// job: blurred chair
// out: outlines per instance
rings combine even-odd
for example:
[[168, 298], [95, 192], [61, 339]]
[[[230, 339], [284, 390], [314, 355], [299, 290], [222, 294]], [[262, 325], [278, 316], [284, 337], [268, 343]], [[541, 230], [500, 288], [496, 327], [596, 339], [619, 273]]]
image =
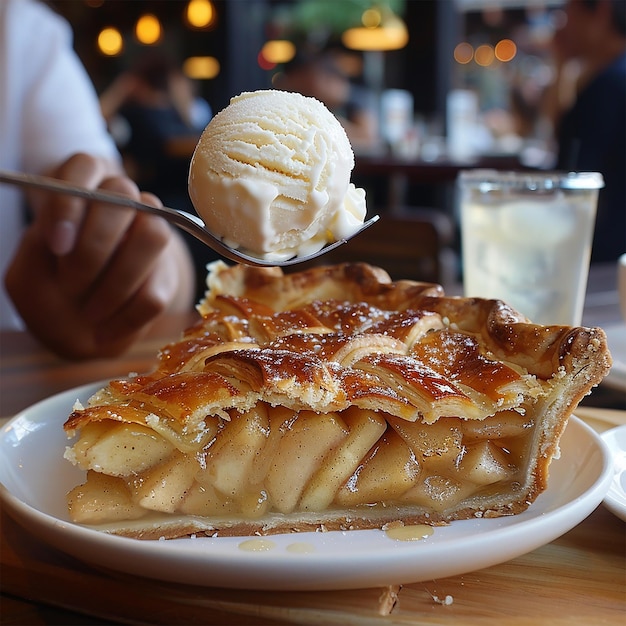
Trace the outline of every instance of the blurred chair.
[[456, 255], [453, 249], [455, 238], [455, 228], [453, 220], [447, 215], [435, 209], [408, 207], [404, 207], [388, 213], [383, 212], [379, 221], [359, 235], [334, 251], [320, 258], [316, 265], [346, 262], [365, 262], [385, 269], [394, 280], [407, 279], [448, 284], [456, 280]]

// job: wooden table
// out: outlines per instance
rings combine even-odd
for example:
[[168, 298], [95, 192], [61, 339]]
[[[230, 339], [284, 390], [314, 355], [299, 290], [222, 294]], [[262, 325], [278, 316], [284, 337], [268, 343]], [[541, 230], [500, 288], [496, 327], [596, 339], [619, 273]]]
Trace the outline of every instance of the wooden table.
[[475, 169], [520, 170], [522, 166], [517, 156], [485, 156], [467, 161], [455, 161], [447, 159], [440, 159], [433, 161], [426, 161], [420, 158], [412, 159], [399, 158], [392, 155], [385, 154], [381, 155], [356, 155], [353, 176], [359, 185], [369, 186], [372, 180], [384, 181], [386, 188], [385, 204], [378, 209], [393, 212], [399, 210], [405, 205], [410, 185], [444, 186], [453, 184], [462, 170]]
[[430, 184], [454, 182], [460, 171], [467, 169], [486, 169], [509, 170], [522, 169], [518, 156], [486, 156], [466, 161], [454, 161], [446, 159], [431, 161], [426, 161], [419, 158], [413, 159], [406, 159], [395, 157], [391, 155], [356, 155], [354, 173], [359, 176], [384, 176], [388, 177], [401, 176], [414, 183], [426, 183]]
[[[326, 592], [261, 592], [192, 587], [137, 578], [91, 567], [48, 546], [21, 528], [3, 512], [0, 518], [0, 622], [4, 624], [97, 624], [126, 623], [161, 624], [404, 624], [437, 625], [448, 624], [509, 626], [533, 624], [568, 625], [622, 624], [626, 610], [626, 571], [624, 523], [601, 506], [590, 517], [556, 541], [506, 563], [459, 576], [396, 587]], [[157, 350], [166, 341], [176, 338], [181, 329], [189, 324], [190, 317], [165, 318], [123, 358], [76, 363], [62, 361], [42, 349], [25, 333], [0, 334], [0, 414], [5, 418], [49, 395], [90, 381], [149, 370]], [[584, 409], [581, 416], [599, 431], [626, 422], [626, 411]], [[452, 601], [449, 605], [443, 601], [448, 595]]]

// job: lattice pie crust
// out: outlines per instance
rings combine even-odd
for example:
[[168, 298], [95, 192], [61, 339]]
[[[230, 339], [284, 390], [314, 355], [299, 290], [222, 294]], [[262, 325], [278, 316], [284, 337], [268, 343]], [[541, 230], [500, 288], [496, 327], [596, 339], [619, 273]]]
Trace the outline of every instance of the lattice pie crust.
[[149, 374], [113, 381], [91, 398], [86, 408], [77, 406], [63, 427], [74, 440], [65, 457], [87, 471], [87, 480], [67, 495], [72, 520], [109, 532], [140, 538], [178, 537], [192, 534], [245, 535], [324, 529], [378, 528], [394, 522], [440, 524], [463, 518], [510, 515], [525, 510], [546, 487], [550, 462], [558, 453], [558, 441], [575, 406], [608, 372], [611, 362], [604, 333], [598, 328], [536, 326], [501, 301], [445, 297], [440, 286], [408, 281], [392, 282], [384, 271], [364, 264], [339, 265], [286, 274], [276, 268], [229, 267], [217, 262], [208, 276], [209, 291], [198, 308], [203, 318], [178, 341], [162, 348], [156, 369]]

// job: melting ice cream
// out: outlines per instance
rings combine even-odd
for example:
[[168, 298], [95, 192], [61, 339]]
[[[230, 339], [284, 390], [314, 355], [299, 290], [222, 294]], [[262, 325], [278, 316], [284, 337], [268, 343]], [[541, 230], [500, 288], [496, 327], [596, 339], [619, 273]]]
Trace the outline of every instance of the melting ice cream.
[[354, 155], [344, 128], [328, 109], [318, 100], [295, 93], [271, 90], [244, 93], [232, 99], [229, 105], [214, 117], [203, 132], [192, 158], [189, 177], [189, 193], [195, 208], [209, 230], [230, 245], [266, 258], [285, 258], [313, 253], [333, 241], [349, 237], [363, 225], [366, 213], [365, 192], [349, 182], [354, 163]]

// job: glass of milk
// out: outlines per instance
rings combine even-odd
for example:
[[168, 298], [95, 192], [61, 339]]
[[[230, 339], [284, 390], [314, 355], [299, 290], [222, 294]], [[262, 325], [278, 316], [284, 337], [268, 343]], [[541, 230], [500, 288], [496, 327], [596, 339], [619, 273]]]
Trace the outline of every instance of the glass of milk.
[[468, 296], [503, 300], [537, 324], [581, 325], [599, 188], [605, 186], [600, 173], [518, 172], [503, 172], [476, 169], [461, 172], [458, 177], [459, 207], [461, 230], [464, 294]]

